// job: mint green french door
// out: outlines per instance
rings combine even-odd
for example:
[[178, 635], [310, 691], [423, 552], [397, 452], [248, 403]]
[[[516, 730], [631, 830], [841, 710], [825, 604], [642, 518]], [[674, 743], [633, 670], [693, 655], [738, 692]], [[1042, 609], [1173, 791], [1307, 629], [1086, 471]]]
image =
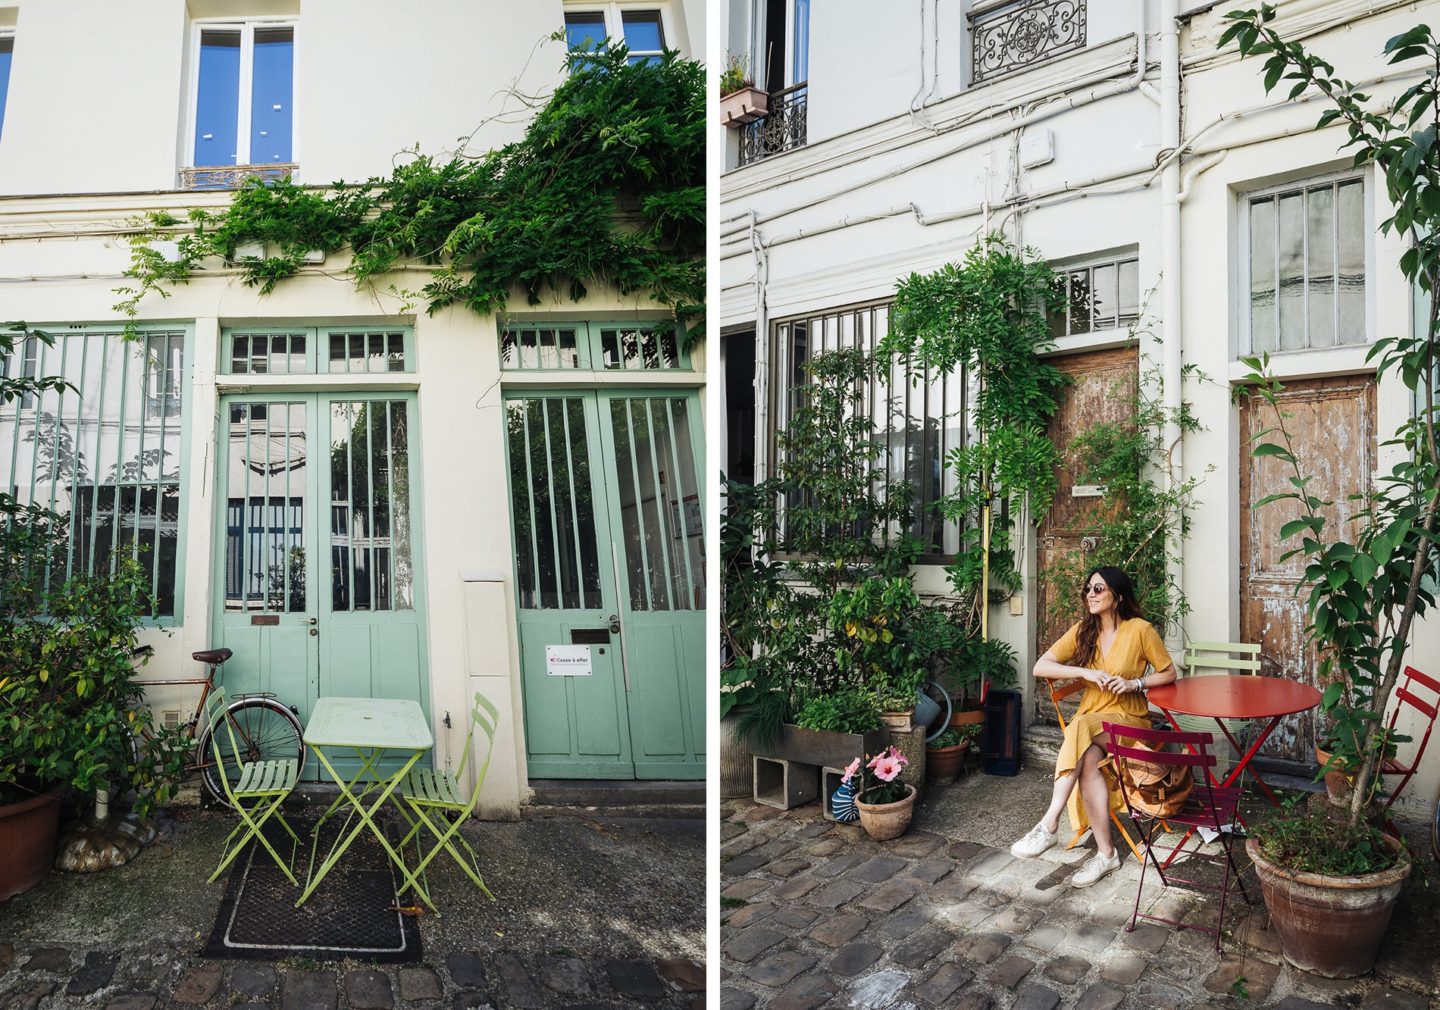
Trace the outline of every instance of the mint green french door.
[[214, 582], [216, 644], [234, 651], [222, 674], [227, 693], [268, 692], [296, 709], [303, 725], [318, 697], [333, 696], [411, 699], [428, 709], [424, 620], [419, 580], [418, 465], [414, 394], [388, 392], [267, 394], [223, 397], [220, 406]]
[[704, 639], [705, 593], [703, 511], [698, 485], [704, 447], [696, 393], [561, 391], [508, 396], [506, 407], [528, 767], [530, 778], [704, 778]]

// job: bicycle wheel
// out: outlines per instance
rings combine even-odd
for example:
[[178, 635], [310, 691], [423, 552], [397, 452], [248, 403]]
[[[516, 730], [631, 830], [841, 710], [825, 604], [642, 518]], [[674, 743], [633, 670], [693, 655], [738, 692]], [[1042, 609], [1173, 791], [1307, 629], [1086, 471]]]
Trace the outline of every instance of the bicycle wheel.
[[[306, 752], [299, 720], [287, 707], [272, 698], [240, 698], [227, 705], [224, 723], [216, 724], [214, 737], [219, 747], [232, 788], [237, 784], [243, 762], [293, 759], [297, 761], [297, 770], [303, 770]], [[201, 777], [207, 792], [217, 801], [228, 802], [212, 750], [211, 731], [207, 728], [198, 741], [198, 756], [201, 761]]]

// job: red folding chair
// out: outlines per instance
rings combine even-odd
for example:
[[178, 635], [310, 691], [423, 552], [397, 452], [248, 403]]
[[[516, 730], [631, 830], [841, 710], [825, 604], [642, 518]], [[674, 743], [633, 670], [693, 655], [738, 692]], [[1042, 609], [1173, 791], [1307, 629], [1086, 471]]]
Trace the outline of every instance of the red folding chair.
[[[1423, 735], [1415, 752], [1408, 762], [1402, 762], [1397, 757], [1385, 759], [1379, 771], [1383, 781], [1383, 776], [1399, 776], [1399, 782], [1391, 789], [1383, 809], [1387, 811], [1396, 800], [1418, 768], [1429, 741], [1440, 705], [1440, 682], [1408, 665], [1404, 671], [1405, 680], [1395, 693], [1397, 701], [1389, 719], [1387, 728], [1390, 733], [1394, 733], [1401, 711], [1407, 706], [1412, 707], [1423, 715], [1425, 719]], [[1414, 692], [1417, 688], [1427, 689], [1435, 698], [1428, 702]]]
[[[1195, 929], [1216, 935], [1216, 953], [1220, 952], [1226, 902], [1234, 881], [1247, 904], [1251, 903], [1232, 853], [1237, 808], [1242, 788], [1213, 786], [1209, 774], [1194, 774], [1195, 769], [1213, 768], [1217, 758], [1207, 750], [1213, 743], [1213, 734], [1142, 729], [1123, 724], [1103, 723], [1109, 739], [1108, 749], [1123, 783], [1126, 778], [1126, 761], [1142, 761], [1151, 765], [1191, 767], [1194, 785], [1181, 812], [1161, 818], [1137, 809], [1123, 788], [1129, 816], [1139, 828], [1146, 857], [1141, 863], [1141, 871], [1131, 923], [1125, 929], [1133, 932], [1139, 917], [1183, 929]], [[1147, 869], [1153, 865], [1166, 889], [1172, 882], [1217, 892], [1220, 896], [1215, 928], [1139, 913]], [[1223, 853], [1218, 854], [1192, 850], [1187, 857], [1221, 867], [1221, 884], [1184, 878], [1166, 869], [1186, 844], [1183, 838], [1178, 846], [1156, 844], [1164, 823], [1215, 830]], [[1171, 853], [1163, 865], [1157, 857], [1157, 851]], [[1127, 745], [1133, 740], [1146, 744], [1144, 748]], [[1164, 749], [1173, 744], [1176, 750]]]

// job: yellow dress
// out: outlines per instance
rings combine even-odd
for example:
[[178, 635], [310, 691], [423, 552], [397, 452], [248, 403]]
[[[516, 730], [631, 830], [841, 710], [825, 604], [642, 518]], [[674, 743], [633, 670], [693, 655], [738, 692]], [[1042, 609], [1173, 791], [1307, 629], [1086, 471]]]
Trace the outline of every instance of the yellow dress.
[[[1057, 760], [1055, 778], [1074, 772], [1082, 755], [1103, 731], [1102, 722], [1122, 723], [1150, 729], [1151, 719], [1143, 691], [1118, 694], [1087, 683], [1076, 714], [1067, 725]], [[1108, 651], [1102, 655], [1097, 641], [1096, 653], [1087, 668], [1101, 671], [1126, 679], [1142, 678], [1148, 666], [1159, 672], [1173, 663], [1159, 635], [1146, 620], [1133, 618], [1121, 622]], [[1076, 654], [1080, 623], [1075, 623], [1050, 650], [1056, 661], [1068, 665]], [[1068, 813], [1074, 830], [1082, 831], [1089, 826], [1077, 783], [1069, 798]], [[1125, 806], [1107, 757], [1103, 766], [1109, 785], [1111, 810]]]

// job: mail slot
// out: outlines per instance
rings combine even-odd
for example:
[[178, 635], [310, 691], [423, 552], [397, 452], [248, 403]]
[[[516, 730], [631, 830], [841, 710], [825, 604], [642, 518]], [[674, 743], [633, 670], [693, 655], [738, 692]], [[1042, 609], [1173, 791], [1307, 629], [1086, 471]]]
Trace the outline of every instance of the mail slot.
[[279, 622], [279, 615], [252, 615], [251, 620], [251, 626], [278, 626]]
[[608, 629], [602, 628], [598, 629], [571, 629], [571, 644], [607, 644], [610, 640], [610, 634]]

